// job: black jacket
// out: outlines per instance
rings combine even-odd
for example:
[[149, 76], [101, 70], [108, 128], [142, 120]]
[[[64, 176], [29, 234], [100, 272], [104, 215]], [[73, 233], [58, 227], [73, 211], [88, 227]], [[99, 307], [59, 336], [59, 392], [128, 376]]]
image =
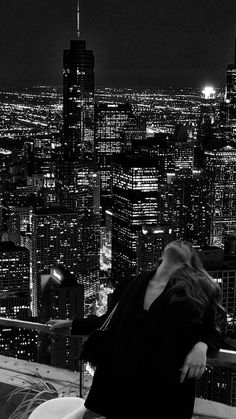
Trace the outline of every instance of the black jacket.
[[[106, 366], [97, 367], [90, 392], [85, 402], [85, 407], [111, 419], [129, 419], [157, 417], [159, 411], [165, 411], [165, 415], [159, 418], [168, 419], [174, 417], [188, 419], [192, 417], [195, 395], [195, 379], [188, 379], [181, 385], [179, 381], [180, 370], [188, 353], [195, 344], [200, 341], [205, 342], [208, 346], [208, 353], [219, 350], [220, 344], [220, 334], [215, 323], [213, 310], [211, 306], [206, 307], [205, 312], [199, 317], [193, 305], [189, 303], [170, 303], [171, 282], [168, 283], [164, 291], [152, 304], [146, 313], [143, 309], [143, 302], [146, 288], [155, 271], [151, 271], [131, 280], [127, 280], [121, 283], [114, 292], [110, 307], [106, 314], [100, 317], [93, 316], [86, 319], [75, 320], [72, 324], [72, 334], [83, 335], [88, 335], [95, 329], [101, 326], [115, 305], [118, 300], [120, 302], [109, 326], [111, 336], [110, 355]], [[184, 271], [178, 270], [176, 277], [180, 276]]]

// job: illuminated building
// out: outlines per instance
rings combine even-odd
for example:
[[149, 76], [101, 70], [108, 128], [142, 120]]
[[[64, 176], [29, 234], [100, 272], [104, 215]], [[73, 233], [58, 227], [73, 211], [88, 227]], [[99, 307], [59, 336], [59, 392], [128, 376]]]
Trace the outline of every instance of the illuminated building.
[[221, 324], [221, 331], [224, 336], [230, 336], [235, 338], [236, 334], [236, 302], [235, 298], [236, 288], [236, 264], [235, 259], [236, 253], [234, 249], [232, 253], [229, 249], [232, 248], [231, 244], [234, 243], [235, 248], [235, 236], [226, 236], [224, 241], [225, 249], [215, 246], [199, 247], [198, 252], [201, 260], [204, 266], [215, 281], [220, 284], [222, 293], [222, 300], [221, 302], [223, 306], [227, 311], [227, 321]]
[[152, 225], [144, 226], [143, 224], [141, 231], [138, 232], [137, 255], [137, 275], [143, 271], [148, 271], [152, 270], [158, 266], [158, 262], [161, 255], [166, 245], [170, 242], [175, 239], [175, 235], [174, 235], [172, 230], [166, 226], [162, 226], [158, 225], [154, 226]]
[[[226, 310], [227, 314], [227, 320], [221, 323], [221, 331], [225, 344], [231, 336], [235, 340], [236, 332], [236, 301], [235, 297], [236, 291], [236, 240], [235, 236], [225, 236], [224, 249], [214, 246], [203, 247], [198, 249], [199, 256], [204, 266], [212, 277], [221, 286], [222, 294], [222, 298], [221, 303]], [[236, 369], [234, 364], [220, 366], [213, 360], [209, 361], [205, 372], [201, 379], [197, 381], [197, 396], [236, 407]]]
[[100, 210], [100, 180], [99, 173], [95, 170], [93, 162], [73, 162], [65, 161], [61, 162], [59, 170], [60, 170], [59, 176], [63, 185], [60, 192], [60, 204], [72, 211], [78, 210], [84, 216], [98, 215]]
[[[40, 317], [44, 323], [52, 318], [57, 319], [78, 319], [84, 317], [84, 286], [78, 283], [77, 278], [68, 271], [62, 266], [59, 265], [52, 268], [50, 274], [44, 276], [45, 279], [42, 291], [42, 304]], [[80, 371], [79, 357], [81, 350], [81, 339], [73, 336], [54, 335], [52, 336], [41, 334], [40, 337], [40, 362], [52, 365], [57, 367], [69, 369], [73, 371]]]
[[136, 262], [137, 254], [138, 234], [141, 230], [143, 225], [156, 225], [159, 221], [159, 194], [158, 196], [160, 175], [156, 159], [146, 156], [126, 155], [117, 156], [113, 164], [113, 184], [112, 207], [112, 275], [114, 280], [121, 280], [125, 276], [135, 276], [137, 269]]
[[86, 42], [80, 38], [79, 19], [79, 9], [78, 12], [77, 39], [70, 42], [70, 49], [64, 51], [63, 70], [63, 110], [64, 132], [64, 155], [67, 160], [74, 160], [88, 158], [93, 159], [94, 155], [94, 56], [92, 51], [86, 48]]
[[106, 210], [105, 213], [105, 220], [106, 218], [105, 226], [101, 226], [101, 236], [100, 255], [100, 267], [101, 271], [109, 273], [111, 269], [112, 263], [112, 213], [110, 210]]
[[216, 93], [215, 89], [211, 86], [206, 86], [202, 92], [202, 97], [206, 100], [208, 100], [215, 99], [216, 95]]
[[175, 142], [174, 158], [174, 162], [175, 178], [177, 179], [189, 177], [191, 176], [193, 168], [193, 149], [192, 144], [191, 144], [187, 142]]
[[61, 157], [58, 166], [58, 177], [60, 181], [60, 205], [77, 216], [77, 238], [75, 244], [77, 251], [77, 268], [72, 269], [65, 263], [65, 267], [76, 276], [79, 282], [85, 284], [85, 313], [92, 309], [98, 291], [99, 279], [100, 215], [100, 177], [96, 166], [95, 155], [94, 103], [94, 56], [92, 51], [86, 48], [86, 42], [80, 38], [79, 9], [78, 1], [77, 19], [77, 39], [70, 41], [70, 49], [64, 51], [63, 70], [63, 140]]
[[208, 123], [212, 125], [215, 123], [216, 115], [216, 108], [217, 104], [216, 97], [216, 92], [214, 88], [209, 86], [206, 86], [204, 90], [202, 92], [202, 97], [200, 113], [200, 124], [208, 124]]
[[163, 189], [163, 205], [162, 222], [165, 222], [173, 231], [176, 234], [177, 238], [187, 240], [200, 245], [209, 244], [210, 240], [211, 224], [211, 211], [208, 181], [200, 174], [196, 179], [195, 176], [177, 179], [175, 176]]
[[234, 63], [229, 65], [227, 69], [226, 78], [226, 85], [224, 101], [221, 106], [221, 124], [223, 128], [226, 140], [231, 141], [235, 141], [236, 127], [236, 42], [235, 40]]
[[224, 136], [222, 129], [220, 126], [220, 109], [219, 102], [217, 99], [216, 92], [214, 88], [210, 86], [206, 86], [202, 93], [201, 101], [200, 110], [197, 127], [197, 137], [194, 143], [194, 169], [200, 169], [204, 168], [204, 151], [210, 149], [215, 146], [222, 144], [222, 140]]
[[30, 235], [32, 223], [32, 217], [33, 207], [25, 207], [27, 206], [17, 207], [14, 206], [9, 208], [10, 213], [9, 218], [7, 222], [7, 227], [9, 238], [12, 241], [17, 245], [25, 246], [26, 244], [27, 235]]
[[[0, 300], [0, 317], [7, 317], [22, 320], [30, 320], [31, 316], [30, 303], [31, 299], [30, 280], [30, 255], [27, 248], [16, 246], [13, 242], [7, 241], [9, 236], [3, 235], [3, 240], [0, 244], [0, 279], [1, 283]], [[3, 327], [0, 333], [0, 354], [5, 355], [12, 356], [23, 359], [36, 360], [36, 346], [35, 333], [31, 331], [21, 330], [19, 331], [13, 328]]]
[[226, 87], [225, 98], [226, 102], [229, 103], [231, 102], [236, 103], [236, 39], [235, 41], [234, 59], [234, 63], [229, 65], [227, 71]]
[[114, 104], [98, 103], [95, 108], [95, 137], [96, 157], [100, 173], [101, 183], [101, 195], [111, 195], [112, 180], [111, 179], [111, 168], [113, 155], [119, 154], [123, 151], [125, 143], [129, 141], [129, 138], [133, 133], [137, 139], [138, 133], [142, 138], [145, 134], [146, 128], [145, 123], [136, 117], [133, 112], [132, 107], [129, 103], [121, 104]]
[[[61, 264], [71, 273], [76, 276], [78, 283], [84, 284], [85, 292], [85, 307], [88, 311], [94, 304], [99, 285], [99, 231], [97, 225], [88, 220], [81, 219], [79, 213], [61, 209], [52, 209], [34, 210], [32, 217], [32, 242], [31, 247], [33, 302], [33, 311], [34, 315], [38, 315], [40, 307], [40, 286], [41, 276], [45, 271], [49, 271], [54, 265]], [[96, 254], [93, 253], [96, 248]]]
[[73, 212], [77, 214], [78, 228], [78, 239], [80, 242], [78, 249], [78, 257], [80, 260], [80, 267], [77, 271], [77, 279], [91, 285], [85, 288], [86, 313], [89, 306], [93, 305], [96, 289], [98, 292], [100, 269], [100, 185], [98, 172], [94, 170], [93, 162], [65, 162], [62, 166], [61, 178], [63, 179], [63, 184], [61, 200], [61, 205], [66, 207], [68, 211]]
[[223, 148], [205, 152], [206, 168], [206, 173], [210, 187], [210, 195], [212, 210], [212, 221], [211, 244], [221, 246], [223, 246], [223, 238], [224, 234], [228, 234], [235, 231], [236, 227], [236, 148], [228, 145]]

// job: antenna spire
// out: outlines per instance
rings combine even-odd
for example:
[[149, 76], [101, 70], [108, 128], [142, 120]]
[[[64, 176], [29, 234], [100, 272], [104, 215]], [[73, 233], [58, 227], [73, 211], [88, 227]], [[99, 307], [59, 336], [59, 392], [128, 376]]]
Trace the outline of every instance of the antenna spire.
[[77, 38], [80, 39], [80, 0], [77, 0]]

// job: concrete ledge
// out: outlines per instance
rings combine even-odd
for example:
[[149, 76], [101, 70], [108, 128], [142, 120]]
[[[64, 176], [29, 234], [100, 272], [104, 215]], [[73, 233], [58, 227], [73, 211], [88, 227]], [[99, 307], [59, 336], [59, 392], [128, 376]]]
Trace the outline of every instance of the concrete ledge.
[[236, 419], [236, 407], [233, 407], [222, 404], [207, 400], [201, 399], [196, 398], [194, 412], [194, 418], [209, 419]]
[[32, 381], [36, 380], [40, 376], [49, 383], [51, 383], [59, 393], [60, 396], [72, 395], [73, 396], [79, 396], [80, 378], [80, 374], [75, 372], [31, 362], [3, 356], [0, 355], [0, 386], [9, 385], [15, 387], [22, 388], [27, 387], [27, 382], [26, 378], [28, 378]]

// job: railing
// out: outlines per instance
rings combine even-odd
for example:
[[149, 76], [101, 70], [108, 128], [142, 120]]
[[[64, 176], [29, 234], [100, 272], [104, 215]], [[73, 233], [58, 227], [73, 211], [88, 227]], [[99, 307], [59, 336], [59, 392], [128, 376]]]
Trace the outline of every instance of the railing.
[[[4, 326], [25, 329], [30, 330], [34, 330], [40, 333], [50, 334], [51, 335], [55, 335], [55, 332], [51, 331], [50, 326], [45, 324], [19, 320], [2, 317], [0, 317], [0, 326]], [[222, 366], [226, 366], [232, 367], [234, 364], [236, 369], [236, 351], [227, 350], [223, 349], [219, 349], [221, 350], [215, 354], [208, 359], [208, 363], [216, 365], [216, 364], [220, 364]], [[59, 330], [61, 329], [56, 329], [56, 334], [66, 336], [70, 336], [69, 332], [66, 333], [65, 329]], [[82, 335], [77, 337], [83, 337]]]
[[[50, 329], [51, 328], [47, 325], [39, 323], [14, 319], [7, 318], [3, 317], [0, 317], [0, 325], [2, 326], [20, 328], [29, 330], [33, 330], [39, 332], [39, 333], [54, 334]], [[58, 329], [58, 334], [60, 334], [60, 329]], [[65, 335], [65, 334], [64, 330], [61, 334]]]
[[[58, 391], [61, 397], [68, 394], [82, 396], [81, 389], [84, 384], [83, 370], [78, 373], [62, 369], [13, 358], [6, 357], [0, 355], [0, 385], [18, 387], [24, 386], [26, 381], [24, 377], [30, 377], [33, 379], [39, 375], [53, 385]], [[236, 419], [236, 408], [207, 400], [197, 398], [194, 411], [194, 418], [223, 419]], [[17, 320], [0, 317], [0, 325], [10, 328], [16, 328], [25, 329], [51, 335], [56, 333], [51, 331], [49, 326], [43, 324], [26, 321]], [[218, 353], [208, 359], [208, 365], [219, 366], [222, 368], [229, 368], [236, 372], [236, 352], [228, 350], [221, 349]], [[57, 333], [61, 335], [69, 336], [69, 332], [65, 333], [65, 330], [58, 330]], [[87, 392], [91, 381], [87, 386]], [[0, 390], [0, 396], [3, 393]]]

